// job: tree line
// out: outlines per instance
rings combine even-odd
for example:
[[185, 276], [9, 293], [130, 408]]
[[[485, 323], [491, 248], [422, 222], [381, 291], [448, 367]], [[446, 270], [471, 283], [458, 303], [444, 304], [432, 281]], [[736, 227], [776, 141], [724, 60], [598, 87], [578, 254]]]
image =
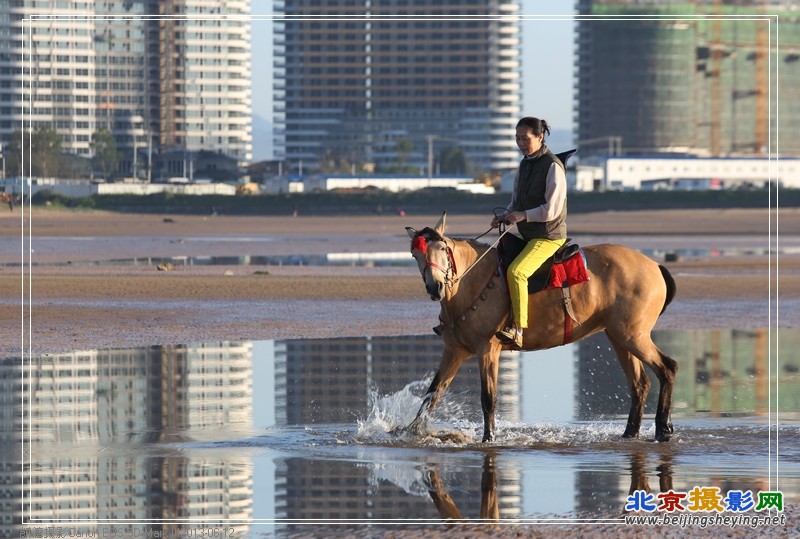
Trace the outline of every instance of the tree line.
[[119, 162], [119, 155], [114, 138], [110, 131], [103, 129], [94, 132], [91, 138], [90, 145], [92, 155], [90, 159], [62, 152], [62, 138], [52, 127], [38, 127], [32, 130], [16, 130], [3, 145], [3, 157], [6, 177], [32, 177], [87, 178], [98, 176], [108, 180], [116, 176]]
[[[406, 137], [401, 137], [396, 140], [394, 161], [380, 162], [374, 163], [374, 168], [369, 168], [363, 157], [354, 152], [348, 154], [332, 149], [325, 150], [319, 158], [319, 172], [330, 174], [345, 174], [371, 172], [387, 174], [419, 174], [419, 166], [409, 162], [415, 149], [412, 140]], [[453, 147], [448, 147], [439, 150], [435, 155], [436, 168], [440, 173], [447, 174], [475, 175], [481, 172], [469, 161], [467, 156], [461, 148]]]

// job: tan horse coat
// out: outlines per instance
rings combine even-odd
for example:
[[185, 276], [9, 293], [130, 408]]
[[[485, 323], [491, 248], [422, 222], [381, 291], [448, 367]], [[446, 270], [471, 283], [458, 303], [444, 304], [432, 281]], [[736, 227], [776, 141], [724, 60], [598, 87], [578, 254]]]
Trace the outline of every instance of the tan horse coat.
[[[646, 396], [651, 384], [642, 365], [647, 364], [657, 376], [660, 386], [656, 423], [656, 440], [667, 441], [673, 432], [670, 415], [671, 399], [677, 363], [657, 348], [649, 336], [658, 318], [675, 293], [674, 282], [667, 270], [639, 252], [620, 245], [604, 244], [584, 248], [590, 281], [570, 287], [575, 319], [569, 342], [573, 342], [604, 329], [614, 349], [629, 384], [632, 402], [624, 437], [637, 436], [640, 429]], [[409, 427], [421, 432], [428, 413], [439, 401], [464, 361], [474, 355], [479, 359], [481, 377], [481, 397], [484, 416], [484, 441], [493, 440], [499, 356], [502, 346], [495, 334], [510, 315], [510, 303], [503, 279], [498, 273], [497, 258], [493, 251], [482, 256], [489, 247], [474, 241], [454, 240], [445, 236], [445, 214], [433, 229], [406, 228], [414, 246], [425, 245], [424, 253], [418, 248], [412, 250], [431, 299], [441, 302], [442, 337], [444, 348], [440, 364], [416, 419]], [[552, 289], [529, 295], [529, 326], [524, 333], [524, 350], [536, 350], [564, 345], [564, 318], [566, 314], [561, 289]], [[425, 241], [419, 244], [420, 235]]]

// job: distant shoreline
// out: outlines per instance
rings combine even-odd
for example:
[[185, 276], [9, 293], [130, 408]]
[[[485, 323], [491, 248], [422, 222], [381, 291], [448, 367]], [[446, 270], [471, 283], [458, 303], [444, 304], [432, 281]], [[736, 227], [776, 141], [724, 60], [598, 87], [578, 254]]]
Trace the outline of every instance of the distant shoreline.
[[[423, 214], [435, 214], [445, 210], [452, 213], [471, 214], [490, 214], [493, 208], [506, 206], [510, 197], [508, 193], [480, 195], [449, 189], [436, 188], [394, 193], [377, 189], [368, 188], [319, 192], [228, 196], [216, 195], [185, 195], [166, 193], [141, 196], [131, 195], [107, 195], [79, 198], [70, 198], [46, 191], [35, 194], [33, 201], [35, 206], [74, 209], [92, 209], [127, 213], [160, 214], [207, 215], [212, 214], [270, 216], [291, 215], [295, 209], [300, 215], [311, 216], [335, 215], [340, 216], [404, 213]], [[800, 190], [788, 189], [753, 189], [748, 190], [690, 191], [641, 191], [571, 192], [567, 200], [570, 214], [612, 211], [665, 210], [669, 209], [800, 208]]]

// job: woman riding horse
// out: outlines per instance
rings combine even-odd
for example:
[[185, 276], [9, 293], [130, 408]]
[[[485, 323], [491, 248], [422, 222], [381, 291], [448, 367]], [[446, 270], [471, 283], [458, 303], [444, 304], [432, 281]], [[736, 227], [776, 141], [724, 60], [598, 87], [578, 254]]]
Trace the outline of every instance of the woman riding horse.
[[[528, 295], [528, 310], [540, 318], [536, 325], [525, 330], [524, 350], [540, 350], [574, 342], [599, 331], [605, 331], [626, 376], [631, 396], [631, 405], [624, 433], [626, 437], [638, 437], [646, 400], [651, 383], [644, 369], [645, 364], [655, 373], [660, 385], [655, 418], [655, 438], [660, 441], [670, 440], [673, 430], [670, 412], [677, 362], [660, 350], [651, 339], [651, 332], [660, 315], [676, 295], [675, 282], [667, 269], [639, 252], [620, 245], [588, 245], [584, 250], [589, 280], [570, 287], [572, 314], [566, 312], [562, 290], [555, 287]], [[406, 226], [411, 242], [411, 252], [416, 261], [427, 292], [432, 300], [440, 302], [441, 335], [444, 347], [440, 363], [416, 417], [408, 427], [411, 432], [423, 432], [428, 414], [437, 404], [464, 361], [471, 357], [478, 357], [481, 382], [481, 400], [484, 417], [484, 441], [494, 440], [496, 399], [500, 350], [510, 346], [502, 344], [496, 336], [508, 316], [510, 301], [502, 283], [494, 248], [473, 240], [456, 240], [445, 235], [445, 213], [434, 227], [418, 230]], [[564, 322], [566, 316], [574, 316], [576, 326], [567, 332]]]

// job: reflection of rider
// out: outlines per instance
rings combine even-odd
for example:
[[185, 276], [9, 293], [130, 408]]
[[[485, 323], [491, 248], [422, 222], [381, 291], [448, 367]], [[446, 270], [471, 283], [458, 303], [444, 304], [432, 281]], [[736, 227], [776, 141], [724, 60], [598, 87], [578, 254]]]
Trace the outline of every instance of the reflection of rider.
[[563, 163], [544, 145], [544, 136], [551, 133], [546, 121], [532, 117], [525, 117], [518, 121], [516, 129], [516, 144], [524, 156], [520, 163], [515, 179], [512, 198], [505, 214], [494, 218], [490, 226], [496, 227], [502, 224], [516, 224], [520, 234], [527, 244], [509, 267], [507, 272], [513, 319], [496, 335], [502, 342], [521, 348], [523, 343], [522, 330], [528, 327], [528, 303], [527, 280], [566, 242], [566, 178]]

